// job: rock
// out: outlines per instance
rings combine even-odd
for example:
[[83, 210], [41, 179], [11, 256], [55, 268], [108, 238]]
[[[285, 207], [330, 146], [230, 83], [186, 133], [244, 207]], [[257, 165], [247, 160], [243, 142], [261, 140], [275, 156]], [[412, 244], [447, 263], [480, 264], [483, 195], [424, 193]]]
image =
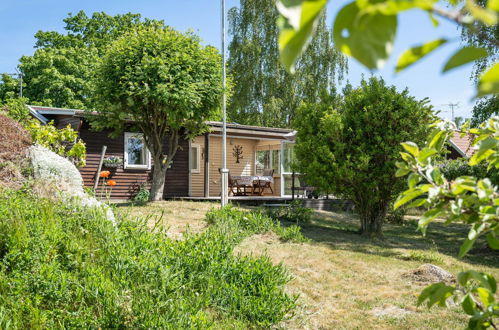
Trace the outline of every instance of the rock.
[[79, 171], [70, 161], [40, 145], [36, 145], [29, 148], [29, 155], [33, 170], [33, 177], [41, 183], [37, 190], [39, 194], [45, 197], [55, 197], [60, 198], [65, 202], [73, 204], [78, 207], [89, 208], [102, 208], [107, 218], [115, 224], [115, 217], [110, 207], [93, 197], [84, 192], [83, 185], [83, 180]]
[[406, 309], [398, 307], [392, 305], [388, 305], [388, 306], [377, 307], [372, 310], [371, 313], [375, 316], [380, 318], [384, 317], [397, 318], [402, 318], [406, 316], [408, 314], [412, 313], [412, 312]]
[[424, 264], [415, 270], [405, 275], [417, 281], [422, 282], [432, 283], [443, 282], [454, 282], [455, 280], [454, 275], [443, 269], [437, 266], [430, 264]]

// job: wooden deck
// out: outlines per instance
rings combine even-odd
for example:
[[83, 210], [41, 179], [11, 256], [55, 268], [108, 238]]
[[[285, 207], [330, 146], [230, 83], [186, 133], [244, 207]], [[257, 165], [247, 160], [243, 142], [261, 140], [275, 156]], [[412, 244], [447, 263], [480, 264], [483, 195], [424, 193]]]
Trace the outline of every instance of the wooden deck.
[[[295, 198], [294, 201], [301, 201], [304, 207], [320, 210], [352, 211], [352, 203], [346, 200], [333, 198], [334, 199], [327, 199], [323, 198], [319, 199]], [[255, 206], [270, 204], [274, 205], [279, 204], [287, 204], [293, 201], [292, 197], [269, 196], [230, 196], [229, 201], [235, 204]], [[177, 200], [204, 201], [220, 201], [220, 195], [215, 197], [184, 197], [174, 198]]]

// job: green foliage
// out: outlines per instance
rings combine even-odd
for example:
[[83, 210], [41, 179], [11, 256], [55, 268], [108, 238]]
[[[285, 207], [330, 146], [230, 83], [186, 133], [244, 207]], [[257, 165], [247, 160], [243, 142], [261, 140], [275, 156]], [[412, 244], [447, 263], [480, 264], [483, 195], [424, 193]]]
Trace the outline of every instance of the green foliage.
[[294, 222], [297, 224], [306, 224], [310, 223], [313, 213], [312, 209], [307, 208], [303, 207], [301, 201], [297, 200], [285, 206], [279, 207], [267, 207], [265, 210], [268, 216], [276, 220]]
[[[357, 60], [369, 69], [379, 69], [385, 64], [391, 54], [397, 31], [397, 22], [399, 15], [408, 10], [421, 10], [428, 13], [435, 26], [439, 24], [438, 18], [450, 19], [465, 30], [471, 41], [479, 44], [459, 49], [444, 66], [444, 72], [471, 62], [487, 58], [491, 54], [497, 54], [497, 28], [498, 16], [496, 0], [489, 0], [485, 6], [485, 0], [478, 4], [473, 0], [463, 1], [451, 1], [451, 10], [446, 10], [439, 8], [436, 0], [411, 0], [407, 1], [387, 0], [378, 1], [358, 0], [346, 4], [336, 15], [334, 23], [334, 41], [339, 50]], [[327, 5], [328, 1], [288, 0], [279, 0], [277, 7], [281, 15], [280, 19], [287, 24], [281, 24], [280, 48], [282, 61], [288, 70], [292, 69], [294, 64], [305, 49], [308, 42], [312, 35], [314, 22], [318, 20], [318, 13]], [[485, 70], [481, 70], [478, 79], [477, 96], [489, 95], [499, 92], [499, 63]], [[413, 48], [403, 53], [397, 64], [397, 72], [416, 62], [445, 42], [441, 40], [437, 40]], [[481, 27], [491, 28], [483, 34]]]
[[148, 201], [150, 197], [150, 192], [147, 188], [145, 184], [141, 184], [137, 193], [134, 197], [133, 200], [135, 202], [144, 203]]
[[452, 181], [462, 176], [472, 176], [478, 179], [482, 179], [489, 178], [494, 185], [499, 185], [499, 172], [495, 168], [487, 169], [487, 164], [483, 163], [479, 164], [475, 166], [470, 166], [467, 160], [463, 159], [458, 159], [454, 160], [447, 160], [440, 162], [436, 163], [442, 174], [447, 180]]
[[68, 123], [67, 128], [59, 129], [52, 124], [54, 123], [48, 123], [47, 125], [43, 125], [37, 120], [30, 120], [25, 127], [31, 135], [32, 141], [36, 144], [41, 145], [56, 153], [73, 161], [76, 166], [80, 167], [85, 165], [86, 153], [86, 148], [84, 142], [78, 138], [78, 132], [74, 131]]
[[498, 94], [490, 97], [481, 99], [477, 102], [473, 108], [472, 113], [472, 127], [478, 127], [482, 123], [489, 119], [493, 116], [499, 115], [499, 98]]
[[20, 89], [19, 87], [20, 81], [17, 79], [7, 74], [3, 74], [1, 75], [0, 84], [0, 103], [4, 104], [8, 100], [17, 98], [19, 94]]
[[[334, 88], [347, 70], [347, 60], [334, 46], [331, 33], [326, 23], [326, 12], [321, 10], [315, 28], [316, 32], [308, 45], [308, 50], [304, 52], [296, 64], [297, 71], [294, 75], [289, 74], [279, 60], [279, 30], [276, 24], [278, 12], [275, 6], [276, 1], [242, 0], [240, 6], [229, 9], [229, 32], [231, 39], [229, 46], [228, 71], [235, 81], [234, 93], [228, 105], [228, 115], [231, 121], [243, 124], [277, 127], [289, 127], [294, 119], [296, 111], [302, 101], [311, 102], [326, 102], [328, 96], [335, 93]], [[321, 1], [309, 1], [312, 5]], [[279, 24], [285, 24], [282, 20]]]
[[96, 68], [97, 63], [110, 43], [135, 27], [142, 26], [163, 26], [164, 22], [155, 20], [141, 19], [141, 15], [128, 13], [121, 15], [111, 16], [104, 13], [95, 13], [90, 17], [81, 11], [74, 15], [70, 14], [64, 19], [65, 27], [65, 34], [53, 31], [40, 31], [35, 34], [36, 42], [34, 56], [23, 56], [20, 60], [20, 68], [24, 76], [23, 82], [27, 85], [22, 92], [33, 102], [49, 106], [90, 109], [94, 106], [93, 98], [89, 97], [93, 89], [91, 78]]
[[239, 233], [231, 238], [238, 242], [243, 238], [255, 234], [260, 234], [269, 232], [273, 232], [279, 236], [283, 241], [306, 242], [306, 238], [302, 235], [300, 227], [296, 226], [284, 227], [280, 225], [279, 220], [271, 217], [263, 211], [246, 211], [230, 206], [220, 209], [214, 209], [207, 213], [206, 218], [207, 222], [212, 225], [216, 225], [222, 232], [232, 232]]
[[7, 114], [8, 116], [22, 124], [27, 124], [30, 119], [32, 118], [26, 105], [28, 101], [26, 98], [11, 98], [6, 100], [3, 109]]
[[306, 106], [302, 108], [296, 121], [297, 139], [295, 150], [298, 161], [297, 168], [298, 172], [306, 174], [307, 183], [324, 191], [329, 191], [339, 197], [352, 200], [361, 217], [361, 232], [370, 235], [381, 235], [381, 226], [389, 205], [395, 196], [402, 188], [403, 183], [395, 177], [395, 163], [400, 160], [401, 142], [410, 139], [422, 141], [427, 133], [427, 125], [433, 118], [431, 106], [427, 106], [427, 100], [418, 101], [409, 95], [407, 90], [399, 92], [393, 87], [386, 86], [383, 80], [372, 78], [362, 82], [358, 89], [346, 89], [344, 98], [338, 102], [335, 108], [323, 106]]
[[151, 232], [146, 220], [119, 220], [115, 227], [99, 210], [80, 209], [73, 205], [35, 198], [27, 192], [17, 192], [2, 190], [0, 194], [0, 291], [0, 320], [2, 327], [21, 328], [89, 328], [208, 328], [226, 320], [237, 322], [242, 327], [269, 327], [281, 321], [294, 306], [295, 298], [284, 293], [282, 286], [291, 279], [282, 265], [273, 266], [267, 257], [256, 258], [235, 256], [232, 249], [241, 237], [241, 228], [235, 221], [228, 227], [221, 220], [201, 234], [188, 235], [182, 240], [173, 240], [158, 226]]
[[151, 193], [151, 200], [158, 200], [162, 198], [166, 171], [172, 162], [179, 147], [179, 139], [192, 138], [201, 134], [207, 129], [205, 121], [219, 112], [219, 102], [222, 95], [220, 57], [216, 48], [202, 46], [198, 37], [190, 33], [183, 34], [170, 28], [138, 28], [118, 39], [108, 47], [97, 70], [95, 77], [96, 94], [101, 111], [101, 115], [92, 118], [92, 126], [97, 129], [110, 128], [117, 134], [123, 132], [127, 123], [126, 118], [131, 119], [138, 130], [144, 134], [145, 142], [152, 155], [154, 165]]
[[[479, 237], [485, 236], [490, 249], [499, 249], [499, 199], [498, 186], [492, 183], [489, 174], [496, 180], [499, 167], [499, 118], [495, 117], [478, 127], [467, 131], [465, 126], [462, 134], [475, 134], [474, 146], [476, 150], [466, 166], [452, 164], [442, 170], [435, 162], [433, 156], [441, 151], [446, 141], [453, 132], [454, 126], [443, 123], [437, 123], [429, 139], [422, 149], [412, 143], [403, 144], [408, 153], [404, 154], [404, 162], [397, 163], [399, 176], [405, 176], [409, 174], [408, 181], [409, 188], [398, 197], [395, 208], [405, 205], [409, 207], [420, 206], [428, 209], [419, 221], [419, 228], [424, 234], [429, 224], [437, 218], [446, 218], [446, 223], [463, 222], [470, 227], [467, 237], [460, 249], [459, 256], [464, 257], [471, 249]], [[460, 303], [465, 313], [471, 316], [468, 326], [471, 329], [484, 329], [492, 326], [493, 322], [498, 319], [499, 304], [495, 299], [497, 288], [495, 280], [492, 276], [474, 271], [468, 271], [458, 274], [458, 286], [449, 286], [442, 283], [435, 284], [423, 290], [418, 303], [428, 300], [428, 307], [438, 304], [444, 306], [449, 296]], [[487, 164], [485, 169], [482, 164]]]

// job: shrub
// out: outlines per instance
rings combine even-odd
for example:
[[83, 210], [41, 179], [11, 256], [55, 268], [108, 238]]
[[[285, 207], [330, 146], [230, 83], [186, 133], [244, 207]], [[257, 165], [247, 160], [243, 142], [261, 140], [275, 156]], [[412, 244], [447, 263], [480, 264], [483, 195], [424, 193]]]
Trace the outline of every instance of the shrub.
[[439, 162], [437, 165], [440, 170], [446, 179], [452, 181], [456, 179], [461, 176], [471, 176], [475, 177], [479, 179], [489, 178], [494, 185], [499, 185], [499, 171], [494, 168], [487, 170], [488, 164], [482, 163], [475, 166], [471, 166], [466, 159], [456, 159], [454, 160], [447, 160]]
[[408, 89], [400, 92], [393, 86], [387, 86], [382, 79], [372, 77], [368, 80], [363, 80], [358, 88], [346, 88], [343, 99], [332, 106], [325, 104], [314, 104], [304, 105], [300, 108], [294, 121], [297, 132], [295, 150], [298, 162], [297, 172], [306, 173], [307, 183], [324, 191], [328, 191], [340, 198], [351, 200], [360, 219], [360, 233], [369, 236], [382, 236], [382, 225], [391, 202], [404, 187], [403, 182], [395, 176], [396, 168], [395, 163], [402, 160], [400, 153], [403, 149], [399, 143], [409, 140], [419, 142], [425, 139], [429, 130], [428, 125], [434, 117], [428, 99], [418, 100], [409, 95]]
[[27, 148], [33, 144], [29, 133], [16, 121], [0, 111], [0, 162], [12, 161], [17, 159], [26, 152]]
[[186, 235], [185, 240], [175, 241], [170, 239], [164, 230], [150, 231], [147, 226], [147, 220], [139, 221], [120, 219], [115, 227], [105, 217], [102, 210], [81, 211], [65, 203], [36, 198], [28, 192], [0, 190], [0, 327], [20, 328], [208, 328], [214, 325], [220, 317], [235, 320], [245, 327], [268, 327], [281, 321], [294, 306], [295, 298], [287, 295], [281, 288], [290, 279], [282, 265], [273, 266], [267, 257], [254, 258], [233, 256], [234, 237], [240, 237], [240, 227], [213, 225], [203, 233]]
[[70, 125], [60, 130], [51, 123], [42, 126], [38, 120], [32, 120], [26, 125], [26, 129], [30, 132], [33, 142], [42, 146], [72, 161], [76, 166], [80, 167], [85, 165], [86, 153], [86, 148], [84, 142], [78, 138], [78, 133], [72, 129]]
[[149, 201], [150, 196], [150, 192], [147, 188], [146, 184], [144, 183], [140, 185], [139, 190], [133, 199], [134, 202], [143, 203]]
[[311, 209], [303, 207], [300, 201], [294, 201], [289, 204], [285, 206], [279, 207], [270, 207], [265, 209], [267, 214], [272, 218], [277, 220], [294, 222], [297, 224], [303, 224], [310, 223], [313, 212]]

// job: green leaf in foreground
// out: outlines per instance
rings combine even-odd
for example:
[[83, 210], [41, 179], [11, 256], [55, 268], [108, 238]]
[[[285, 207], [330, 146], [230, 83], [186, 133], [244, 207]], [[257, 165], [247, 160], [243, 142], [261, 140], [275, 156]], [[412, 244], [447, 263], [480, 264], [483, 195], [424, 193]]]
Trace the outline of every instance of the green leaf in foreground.
[[399, 57], [396, 67], [396, 71], [399, 72], [403, 70], [411, 65], [415, 63], [439, 47], [447, 42], [447, 39], [437, 39], [420, 46], [414, 47], [407, 50]]
[[450, 70], [463, 65], [477, 60], [486, 57], [488, 54], [486, 49], [472, 46], [462, 48], [455, 53], [447, 62], [444, 67], [442, 72], [444, 73]]
[[343, 7], [338, 14], [334, 23], [333, 32], [335, 44], [343, 53], [356, 59], [365, 66], [370, 69], [378, 69], [383, 66], [391, 54], [397, 29], [397, 16], [378, 13], [367, 14], [361, 15], [356, 2], [353, 2]]
[[296, 61], [306, 48], [311, 36], [315, 29], [316, 21], [327, 2], [327, 0], [281, 0], [276, 3], [281, 16], [278, 22], [280, 30], [279, 45], [281, 60], [287, 70], [293, 72]]
[[499, 93], [499, 63], [496, 63], [483, 74], [480, 78], [478, 85], [478, 96], [484, 96], [490, 94]]

